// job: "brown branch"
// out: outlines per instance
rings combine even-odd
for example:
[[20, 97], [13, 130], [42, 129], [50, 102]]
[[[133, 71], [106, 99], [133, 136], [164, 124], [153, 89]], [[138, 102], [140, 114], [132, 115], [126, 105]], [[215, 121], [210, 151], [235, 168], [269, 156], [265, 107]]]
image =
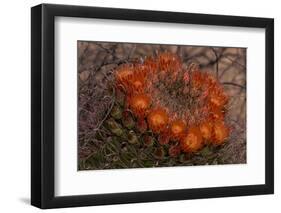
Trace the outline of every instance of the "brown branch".
[[211, 49], [213, 52], [216, 58], [215, 63], [216, 61], [216, 76], [218, 80], [219, 78], [219, 58], [217, 53], [215, 49], [211, 47]]
[[247, 88], [244, 86], [236, 83], [230, 82], [222, 82], [223, 85], [226, 85], [238, 87], [245, 90]]

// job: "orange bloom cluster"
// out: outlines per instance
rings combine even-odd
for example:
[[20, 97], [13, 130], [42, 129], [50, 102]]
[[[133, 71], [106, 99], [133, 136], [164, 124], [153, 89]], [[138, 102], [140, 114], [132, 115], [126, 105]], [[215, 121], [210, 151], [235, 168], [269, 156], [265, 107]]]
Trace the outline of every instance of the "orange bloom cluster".
[[141, 123], [145, 122], [150, 130], [159, 136], [157, 141], [161, 144], [170, 144], [170, 148], [169, 152], [172, 157], [182, 152], [189, 153], [197, 152], [207, 144], [211, 144], [216, 146], [224, 143], [229, 138], [229, 128], [225, 122], [225, 115], [227, 108], [228, 97], [220, 83], [209, 73], [201, 71], [198, 67], [184, 68], [178, 56], [167, 52], [164, 52], [155, 57], [148, 57], [141, 63], [122, 65], [117, 68], [115, 76], [115, 81], [117, 90], [122, 91], [126, 97], [125, 105], [135, 116]]

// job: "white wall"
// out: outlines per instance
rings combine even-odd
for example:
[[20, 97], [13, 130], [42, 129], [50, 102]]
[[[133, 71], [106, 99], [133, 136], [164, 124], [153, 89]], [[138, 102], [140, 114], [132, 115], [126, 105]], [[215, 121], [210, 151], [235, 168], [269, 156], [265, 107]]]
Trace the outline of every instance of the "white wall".
[[[36, 0], [22, 1], [11, 0], [1, 2], [0, 62], [0, 92], [1, 96], [0, 113], [0, 131], [1, 135], [0, 146], [0, 162], [1, 166], [0, 183], [0, 212], [38, 212], [39, 210], [29, 205], [30, 187], [30, 7], [42, 2]], [[78, 1], [70, 0], [56, 0], [51, 1], [45, 0], [44, 3], [73, 4], [113, 7], [119, 7], [145, 9], [217, 14], [253, 16], [270, 17], [275, 18], [275, 68], [276, 72], [275, 77], [275, 109], [281, 109], [280, 94], [281, 86], [276, 83], [281, 80], [280, 70], [281, 66], [279, 59], [281, 52], [281, 47], [280, 43], [281, 33], [281, 18], [280, 7], [277, 0], [252, 1], [238, 0], [232, 1], [206, 0], [184, 1], [176, 0], [168, 1], [146, 0], [136, 1], [128, 0], [118, 1], [110, 0], [104, 1], [82, 0]], [[258, 196], [182, 201], [108, 206], [51, 210], [51, 212], [90, 212], [94, 211], [105, 212], [119, 211], [125, 212], [144, 212], [148, 211], [163, 212], [179, 211], [184, 212], [244, 212], [271, 212], [275, 211], [281, 207], [281, 170], [280, 166], [281, 158], [281, 154], [279, 141], [281, 136], [279, 128], [281, 125], [280, 114], [280, 110], [276, 110], [275, 115], [275, 129], [276, 133], [275, 138], [275, 173], [275, 195]]]

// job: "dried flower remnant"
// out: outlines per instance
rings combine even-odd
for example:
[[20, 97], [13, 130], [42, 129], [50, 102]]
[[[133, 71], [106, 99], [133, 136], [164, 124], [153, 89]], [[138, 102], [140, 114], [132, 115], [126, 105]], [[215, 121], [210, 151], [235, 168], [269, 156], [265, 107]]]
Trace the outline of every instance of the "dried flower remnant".
[[169, 155], [172, 157], [176, 157], [180, 154], [181, 150], [180, 146], [176, 145], [172, 145], [171, 147], [170, 145], [169, 151]]
[[150, 147], [153, 146], [154, 142], [154, 138], [153, 137], [148, 135], [144, 135], [143, 138], [143, 142], [146, 147]]
[[168, 133], [164, 131], [165, 132], [161, 133], [158, 137], [158, 140], [159, 144], [164, 145], [169, 143], [170, 139], [169, 134]]
[[137, 127], [137, 130], [141, 133], [145, 133], [147, 129], [147, 122], [143, 119], [139, 119], [137, 122], [136, 129]]
[[164, 151], [163, 147], [159, 147], [154, 150], [154, 154], [155, 158], [159, 160], [163, 159], [165, 155], [165, 151]]

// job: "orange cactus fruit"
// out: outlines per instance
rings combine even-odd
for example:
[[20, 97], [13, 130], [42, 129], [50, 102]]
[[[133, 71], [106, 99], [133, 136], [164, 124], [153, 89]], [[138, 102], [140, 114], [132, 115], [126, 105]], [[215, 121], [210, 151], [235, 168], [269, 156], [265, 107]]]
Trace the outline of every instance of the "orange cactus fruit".
[[168, 125], [169, 118], [167, 113], [164, 109], [160, 108], [156, 108], [158, 109], [154, 109], [149, 113], [148, 117], [148, 121], [149, 127], [153, 132], [158, 133], [159, 133], [166, 129], [167, 123]]
[[177, 120], [173, 121], [170, 125], [170, 129], [171, 139], [177, 140], [181, 138], [185, 131], [186, 127], [186, 125], [184, 121], [180, 120]]
[[129, 99], [129, 105], [131, 109], [135, 116], [140, 118], [145, 116], [149, 107], [150, 107], [150, 98], [145, 94], [137, 94], [133, 96]]
[[223, 121], [217, 121], [219, 122], [215, 122], [213, 128], [213, 138], [212, 143], [215, 145], [220, 145], [224, 143], [228, 138], [230, 133], [229, 129], [225, 124]]
[[158, 55], [158, 61], [159, 67], [161, 71], [165, 70], [166, 71], [176, 71], [181, 68], [181, 63], [178, 56], [177, 56], [173, 54], [168, 52], [165, 52]]
[[205, 141], [209, 141], [211, 139], [212, 135], [212, 125], [211, 121], [205, 121], [201, 123], [199, 127], [200, 131], [202, 136]]
[[183, 152], [190, 153], [195, 152], [199, 150], [203, 147], [203, 139], [199, 128], [197, 127], [191, 127], [188, 131], [182, 138], [180, 142], [181, 142], [181, 147]]

